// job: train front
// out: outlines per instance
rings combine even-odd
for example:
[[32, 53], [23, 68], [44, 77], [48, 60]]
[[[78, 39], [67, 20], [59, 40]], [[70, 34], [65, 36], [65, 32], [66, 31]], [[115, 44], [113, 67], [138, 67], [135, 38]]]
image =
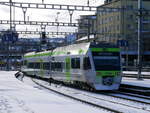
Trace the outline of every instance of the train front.
[[119, 88], [121, 81], [122, 76], [121, 75], [121, 71], [120, 52], [120, 48], [114, 47], [116, 46], [104, 45], [97, 45], [95, 46], [91, 46], [90, 48], [92, 55], [93, 64], [95, 76], [94, 84], [93, 84], [95, 89], [98, 90], [117, 90]]

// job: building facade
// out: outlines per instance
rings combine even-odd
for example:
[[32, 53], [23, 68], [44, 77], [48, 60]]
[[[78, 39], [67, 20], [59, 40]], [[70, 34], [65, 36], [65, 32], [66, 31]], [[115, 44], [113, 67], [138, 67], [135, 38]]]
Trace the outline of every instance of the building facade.
[[[129, 61], [129, 65], [131, 61], [132, 66], [133, 65], [136, 64], [137, 58], [138, 38], [138, 20], [137, 22], [138, 15], [137, 11], [138, 7], [138, 0], [105, 0], [105, 3], [97, 8], [97, 14], [96, 12], [97, 18], [97, 36], [96, 36], [98, 41], [102, 41], [111, 42], [117, 44], [120, 42], [127, 42], [123, 45], [122, 49], [122, 53], [123, 57]], [[149, 61], [149, 65], [150, 63], [150, 16], [148, 16], [148, 12], [144, 10], [143, 21], [142, 40], [143, 49], [142, 47], [143, 53], [143, 61]], [[148, 10], [150, 10], [150, 1], [148, 0], [143, 0], [143, 9]], [[106, 7], [106, 8], [103, 12], [101, 7]], [[115, 9], [110, 9], [108, 8], [117, 8]], [[128, 58], [126, 57], [127, 55], [128, 57]]]
[[80, 16], [80, 19], [78, 21], [79, 25], [78, 30], [78, 39], [79, 39], [85, 36], [92, 35], [96, 33], [96, 15], [84, 15]]

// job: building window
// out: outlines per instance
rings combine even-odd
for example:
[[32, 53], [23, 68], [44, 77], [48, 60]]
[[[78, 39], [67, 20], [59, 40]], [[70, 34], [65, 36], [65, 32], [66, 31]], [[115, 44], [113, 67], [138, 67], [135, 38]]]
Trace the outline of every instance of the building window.
[[107, 32], [107, 27], [105, 27], [105, 32]]
[[99, 12], [100, 17], [102, 13], [99, 11]]
[[116, 17], [118, 22], [120, 20], [120, 16], [119, 15]]
[[105, 19], [105, 24], [109, 23], [108, 22], [108, 19], [106, 17]]
[[102, 28], [102, 33], [104, 33], [104, 28]]
[[127, 5], [127, 9], [133, 9], [133, 5]]
[[113, 21], [113, 17], [111, 16], [110, 20], [111, 18], [111, 21]]
[[97, 21], [98, 24], [101, 25], [101, 21]]
[[127, 15], [127, 19], [133, 20], [133, 15], [131, 14], [132, 15]]
[[111, 16], [110, 18], [109, 16], [108, 21], [111, 22], [111, 18], [110, 20]]
[[101, 30], [100, 28], [99, 33], [102, 33], [102, 29]]
[[131, 29], [129, 30], [133, 29], [132, 25], [131, 24], [127, 24], [127, 29]]
[[129, 15], [131, 16], [128, 18], [133, 19], [133, 15]]
[[120, 25], [117, 25], [117, 29], [119, 32], [120, 28]]

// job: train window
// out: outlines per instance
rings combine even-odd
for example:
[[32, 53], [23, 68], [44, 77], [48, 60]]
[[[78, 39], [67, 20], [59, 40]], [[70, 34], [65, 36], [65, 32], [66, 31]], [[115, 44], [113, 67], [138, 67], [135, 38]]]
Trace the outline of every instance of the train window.
[[56, 64], [57, 68], [57, 71], [62, 71], [62, 63], [61, 62], [57, 62]]
[[52, 63], [51, 64], [51, 70], [54, 71], [62, 71], [62, 63], [60, 62], [54, 62]]
[[27, 65], [27, 60], [24, 60], [23, 63], [23, 65]]
[[92, 55], [95, 56], [117, 56], [121, 53], [117, 52], [92, 52]]
[[43, 64], [43, 69], [48, 70], [50, 69], [50, 63], [47, 62]]
[[91, 66], [89, 57], [85, 57], [83, 63], [84, 70], [92, 69], [91, 68]]
[[29, 68], [29, 62], [27, 65], [27, 68]]
[[34, 68], [36, 69], [40, 69], [40, 63], [34, 63]]
[[28, 68], [34, 68], [34, 63], [29, 63], [28, 66]]
[[25, 66], [24, 61], [21, 61], [21, 66]]
[[55, 71], [55, 63], [53, 61], [51, 64], [51, 70], [54, 71]]
[[97, 70], [120, 70], [120, 60], [119, 56], [94, 56], [93, 59], [96, 71]]
[[71, 67], [74, 69], [79, 69], [80, 67], [80, 58], [72, 58], [71, 61]]

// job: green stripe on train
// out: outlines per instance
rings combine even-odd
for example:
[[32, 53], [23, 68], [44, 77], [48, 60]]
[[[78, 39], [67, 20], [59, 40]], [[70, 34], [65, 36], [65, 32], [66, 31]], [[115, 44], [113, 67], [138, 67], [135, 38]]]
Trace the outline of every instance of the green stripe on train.
[[23, 56], [26, 58], [36, 57], [43, 56], [47, 56], [51, 55], [51, 51], [50, 53], [45, 53], [32, 55]]
[[54, 52], [44, 53], [32, 55], [27, 55], [23, 57], [27, 58], [38, 57], [42, 56], [46, 56], [57, 55], [66, 54], [68, 53], [61, 51], [63, 52], [59, 51], [58, 52]]
[[111, 76], [118, 76], [120, 72], [121, 71], [96, 71], [96, 76], [98, 77]]
[[119, 52], [120, 50], [120, 48], [90, 48], [92, 52]]
[[65, 60], [66, 62], [66, 80], [71, 80], [71, 72], [70, 74], [71, 65], [70, 67], [71, 60], [68, 56]]

